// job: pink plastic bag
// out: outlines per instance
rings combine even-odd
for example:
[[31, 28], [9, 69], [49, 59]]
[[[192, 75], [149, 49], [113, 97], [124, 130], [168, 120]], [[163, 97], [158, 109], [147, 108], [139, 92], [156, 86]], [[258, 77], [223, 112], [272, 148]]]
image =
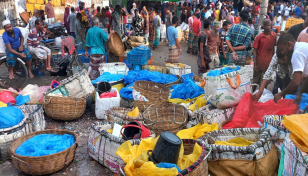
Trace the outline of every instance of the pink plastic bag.
[[100, 96], [100, 98], [106, 98], [117, 97], [117, 92], [105, 92], [107, 93], [102, 93]]
[[258, 102], [257, 104], [253, 104], [255, 103], [252, 98], [252, 94], [250, 93], [245, 93], [238, 105], [233, 118], [232, 121], [227, 124], [223, 126], [223, 129], [238, 128], [251, 128], [253, 127], [260, 128], [260, 125], [258, 123], [259, 120], [263, 125], [263, 117], [266, 115], [289, 115], [294, 114], [299, 110], [299, 106], [295, 104], [294, 105], [294, 100], [284, 99], [278, 100], [277, 104], [272, 100], [270, 100], [264, 103]]
[[43, 102], [44, 94], [49, 88], [49, 86], [43, 86], [39, 87], [40, 103], [41, 102], [42, 103]]

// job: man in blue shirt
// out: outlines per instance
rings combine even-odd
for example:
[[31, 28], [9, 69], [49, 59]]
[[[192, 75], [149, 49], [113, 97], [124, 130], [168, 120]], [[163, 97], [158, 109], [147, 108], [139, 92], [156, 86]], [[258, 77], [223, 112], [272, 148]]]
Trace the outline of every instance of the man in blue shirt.
[[31, 63], [32, 57], [28, 49], [23, 47], [24, 39], [24, 38], [19, 28], [13, 28], [9, 20], [6, 20], [2, 23], [5, 30], [5, 31], [2, 36], [4, 43], [6, 46], [6, 52], [7, 58], [6, 56], [7, 63], [9, 67], [9, 77], [10, 79], [14, 79], [14, 74], [13, 69], [16, 64], [17, 57], [18, 58], [20, 58], [26, 61], [28, 69], [28, 73], [30, 78], [33, 78], [34, 76], [31, 71]]
[[178, 17], [177, 16], [173, 16], [172, 21], [172, 25], [167, 28], [168, 39], [169, 43], [169, 55], [168, 53], [169, 59], [166, 61], [169, 63], [177, 63], [179, 58], [179, 54], [182, 54], [182, 50], [179, 43], [178, 38], [178, 30], [174, 27], [177, 26], [178, 21]]

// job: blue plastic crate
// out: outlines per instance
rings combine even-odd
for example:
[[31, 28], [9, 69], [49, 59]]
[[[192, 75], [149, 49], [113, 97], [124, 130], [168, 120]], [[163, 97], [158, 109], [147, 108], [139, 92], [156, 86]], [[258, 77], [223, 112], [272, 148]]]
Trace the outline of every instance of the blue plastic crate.
[[[83, 55], [84, 56], [79, 56], [78, 58], [81, 63], [90, 63], [90, 58], [87, 58], [87, 57]], [[77, 53], [80, 54], [85, 54], [85, 50], [78, 50]], [[91, 49], [88, 49], [89, 56], [91, 53]]]
[[142, 70], [142, 65], [132, 65], [132, 70], [133, 70], [137, 71]]
[[127, 59], [123, 58], [123, 62], [126, 64], [129, 69], [133, 68], [132, 67], [132, 64], [129, 64]]
[[146, 65], [148, 60], [152, 59], [151, 58], [151, 50], [147, 48], [146, 49], [134, 48], [132, 51], [128, 52], [127, 56], [128, 60], [128, 63], [136, 65]]

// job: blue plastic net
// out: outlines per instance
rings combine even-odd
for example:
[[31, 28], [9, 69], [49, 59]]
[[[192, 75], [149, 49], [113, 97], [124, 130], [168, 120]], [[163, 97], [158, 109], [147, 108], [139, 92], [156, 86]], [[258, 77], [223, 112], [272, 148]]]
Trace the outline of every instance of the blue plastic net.
[[104, 72], [104, 73], [94, 80], [90, 81], [93, 83], [91, 84], [96, 84], [100, 82], [108, 82], [119, 81], [125, 76], [122, 74], [112, 74], [108, 72]]
[[19, 106], [24, 104], [30, 101], [30, 95], [24, 95], [26, 96], [20, 95], [19, 95], [15, 98], [16, 102], [16, 106]]
[[203, 94], [204, 94], [204, 92], [203, 88], [194, 83], [194, 82], [191, 78], [187, 76], [182, 84], [180, 84], [175, 87], [174, 88], [171, 95], [171, 99], [176, 98], [185, 100], [189, 98], [192, 99], [197, 97]]
[[124, 77], [124, 83], [126, 84], [130, 84], [135, 82], [136, 81], [141, 81], [139, 80], [147, 81], [151, 81], [156, 83], [165, 84], [174, 82], [178, 80], [178, 77], [175, 75], [163, 74], [159, 72], [156, 71], [152, 72], [145, 70], [141, 70], [143, 71], [129, 71], [127, 76]]
[[235, 71], [240, 70], [240, 67], [238, 66], [234, 69], [229, 68], [231, 67], [225, 67], [220, 70], [216, 69], [217, 70], [212, 70], [206, 75], [209, 76], [217, 76], [228, 73]]
[[73, 135], [66, 134], [62, 135], [56, 134], [40, 134], [29, 139], [24, 142], [16, 149], [15, 153], [22, 156], [35, 156], [33, 157], [49, 155], [60, 152], [70, 147], [75, 143], [75, 139]]
[[[307, 108], [308, 102], [308, 95], [307, 93], [303, 93], [301, 97], [301, 101], [299, 105], [300, 105], [300, 109], [305, 110], [306, 106]], [[296, 97], [296, 95], [294, 95], [288, 94], [290, 95], [286, 95], [285, 99], [290, 99], [294, 100]]]
[[14, 126], [21, 122], [24, 117], [24, 115], [20, 109], [15, 107], [4, 107], [0, 108], [0, 129], [7, 128]]

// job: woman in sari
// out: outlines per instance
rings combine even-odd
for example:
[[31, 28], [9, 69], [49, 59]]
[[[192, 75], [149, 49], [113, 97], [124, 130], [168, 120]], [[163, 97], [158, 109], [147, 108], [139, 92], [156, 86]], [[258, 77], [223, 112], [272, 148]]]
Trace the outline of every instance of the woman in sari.
[[67, 19], [69, 15], [70, 8], [68, 7], [65, 8], [64, 21], [64, 25], [66, 28], [68, 34], [71, 35], [70, 32], [70, 26], [68, 21], [67, 23]]
[[155, 12], [152, 7], [149, 11], [150, 11], [149, 20], [149, 41], [150, 43], [153, 42], [154, 38], [154, 26], [153, 21], [155, 16]]

